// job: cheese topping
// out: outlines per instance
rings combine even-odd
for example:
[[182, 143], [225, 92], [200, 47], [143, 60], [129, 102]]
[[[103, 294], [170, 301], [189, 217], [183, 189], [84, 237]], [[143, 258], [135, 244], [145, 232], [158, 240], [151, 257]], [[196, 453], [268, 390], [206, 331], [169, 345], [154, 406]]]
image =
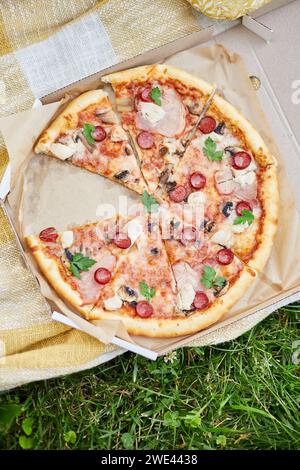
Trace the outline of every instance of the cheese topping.
[[187, 202], [192, 205], [202, 205], [205, 203], [206, 199], [206, 197], [203, 191], [194, 191], [196, 192], [192, 192], [189, 196]]
[[145, 102], [141, 102], [140, 105], [140, 109], [142, 116], [146, 119], [151, 123], [154, 124], [161, 120], [162, 120], [166, 113], [162, 107], [157, 105], [153, 103]]
[[60, 239], [62, 246], [64, 249], [72, 246], [74, 240], [74, 236], [73, 231], [69, 230], [71, 231], [66, 231], [62, 232]]
[[232, 231], [235, 233], [241, 233], [245, 231], [249, 226], [248, 222], [245, 222], [245, 223], [234, 225], [232, 227]]
[[116, 310], [121, 308], [123, 303], [122, 299], [116, 294], [116, 295], [112, 297], [105, 300], [104, 301], [104, 308], [111, 311]]

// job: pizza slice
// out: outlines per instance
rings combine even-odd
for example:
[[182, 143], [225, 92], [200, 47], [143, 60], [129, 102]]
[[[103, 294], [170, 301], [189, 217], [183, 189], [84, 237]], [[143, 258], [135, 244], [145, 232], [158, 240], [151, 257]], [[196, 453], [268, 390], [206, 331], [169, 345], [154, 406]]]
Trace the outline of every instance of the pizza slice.
[[[52, 227], [42, 230], [38, 236], [30, 235], [26, 240], [40, 269], [50, 284], [63, 299], [87, 319], [118, 319], [123, 321], [129, 333], [147, 336], [172, 336], [172, 326], [183, 314], [177, 310], [175, 302], [175, 284], [173, 276], [160, 235], [159, 224], [153, 220], [149, 221], [148, 214], [124, 218], [119, 217], [66, 230], [59, 231]], [[172, 320], [170, 325], [163, 327], [166, 320]]]
[[169, 261], [172, 268], [176, 283], [177, 293], [176, 303], [178, 308], [192, 321], [193, 316], [203, 312], [205, 319], [209, 318], [211, 324], [218, 320], [243, 294], [256, 277], [256, 272], [244, 264], [231, 250], [211, 241], [201, 228], [192, 223], [192, 219], [184, 219], [178, 215], [177, 211], [173, 211], [172, 228], [169, 238], [164, 239], [165, 246]]
[[121, 116], [123, 127], [128, 130], [134, 142], [141, 165], [141, 169], [151, 193], [157, 192], [160, 188], [164, 186], [173, 167], [177, 165], [184, 151], [186, 142], [197, 121], [207, 99], [214, 88], [208, 83], [172, 66], [159, 64], [144, 66], [111, 74], [102, 78], [105, 83], [111, 83], [115, 93], [117, 108]]
[[106, 93], [101, 90], [93, 90], [82, 94], [69, 103], [64, 110], [41, 135], [34, 149], [35, 153], [40, 153], [66, 161], [90, 171], [99, 174], [123, 185], [139, 193], [145, 190], [146, 186], [127, 135], [120, 124]]
[[277, 226], [278, 198], [276, 161], [269, 152], [260, 136], [246, 119], [232, 106], [219, 96], [215, 96], [205, 115], [201, 120], [192, 140], [179, 164], [169, 179], [175, 184], [166, 199], [172, 204], [202, 205], [204, 214], [204, 231], [214, 243], [218, 243], [232, 250], [236, 255], [255, 269], [261, 270], [269, 256]]

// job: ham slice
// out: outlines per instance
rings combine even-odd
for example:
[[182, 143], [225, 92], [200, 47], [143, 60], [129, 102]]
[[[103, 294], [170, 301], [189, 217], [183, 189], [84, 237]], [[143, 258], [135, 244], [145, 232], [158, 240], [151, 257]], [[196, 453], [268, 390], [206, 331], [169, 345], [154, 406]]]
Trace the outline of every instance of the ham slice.
[[156, 122], [152, 122], [144, 116], [141, 110], [144, 102], [138, 102], [138, 111], [136, 117], [136, 125], [138, 129], [150, 132], [155, 132], [167, 137], [173, 137], [178, 136], [183, 133], [186, 123], [186, 109], [179, 95], [171, 88], [166, 87], [162, 88], [161, 107], [164, 112], [162, 118]]
[[244, 201], [251, 201], [256, 199], [257, 195], [257, 180], [256, 180], [251, 184], [241, 185], [236, 182], [235, 183], [234, 193], [237, 198]]
[[234, 189], [235, 185], [234, 184], [232, 172], [230, 168], [225, 168], [224, 170], [216, 171], [215, 176], [216, 188], [219, 193], [219, 194], [228, 195], [232, 193]]
[[88, 304], [92, 304], [96, 302], [99, 296], [101, 290], [104, 286], [97, 283], [94, 278], [94, 273], [98, 268], [103, 267], [107, 269], [112, 273], [115, 267], [116, 263], [116, 258], [112, 254], [105, 252], [102, 257], [98, 256], [98, 261], [87, 271], [81, 272], [81, 278], [76, 281], [82, 300], [83, 305]]

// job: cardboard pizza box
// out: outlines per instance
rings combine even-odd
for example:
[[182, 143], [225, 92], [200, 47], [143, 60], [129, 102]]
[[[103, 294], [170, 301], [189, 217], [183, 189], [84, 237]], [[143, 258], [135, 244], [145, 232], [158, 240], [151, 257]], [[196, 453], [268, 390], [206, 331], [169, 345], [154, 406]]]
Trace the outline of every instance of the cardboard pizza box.
[[[212, 23], [201, 31], [188, 36], [124, 62], [79, 81], [42, 98], [42, 103], [51, 107], [51, 112], [59, 106], [54, 104], [66, 95], [79, 92], [98, 87], [101, 76], [110, 72], [124, 69], [144, 64], [159, 62], [167, 58], [176, 62], [176, 55], [180, 52], [189, 54], [191, 48], [200, 45], [204, 47], [218, 42], [242, 55], [246, 63], [249, 74], [258, 76], [263, 84], [258, 93], [261, 105], [270, 122], [273, 134], [277, 136], [277, 140], [280, 146], [280, 152], [283, 157], [288, 156], [285, 160], [285, 166], [298, 203], [300, 202], [300, 189], [297, 181], [300, 175], [300, 169], [297, 151], [297, 140], [280, 106], [279, 98], [273, 90], [271, 81], [259, 58], [256, 50], [252, 45], [252, 33], [247, 32], [243, 26], [228, 30], [228, 23], [222, 26]], [[230, 339], [249, 329], [249, 325], [254, 324], [281, 306], [296, 300], [300, 299], [300, 284], [297, 279], [292, 287], [285, 290], [281, 289], [268, 299], [263, 299], [263, 294], [260, 302], [248, 309], [243, 309], [235, 315], [223, 319], [206, 330], [189, 337], [165, 340], [157, 340], [134, 338], [133, 340], [115, 335], [110, 338], [110, 342], [148, 357], [154, 359], [159, 355], [183, 345], [192, 344], [209, 344], [220, 341], [220, 337], [226, 339]], [[83, 330], [97, 337], [93, 326], [76, 315], [63, 316], [53, 308], [54, 319]], [[9, 187], [9, 176], [10, 168], [8, 168], [0, 188], [0, 194], [4, 197]], [[275, 1], [265, 7], [264, 11], [271, 11], [271, 7], [280, 6], [281, 2]], [[300, 268], [300, 260], [297, 259], [295, 269]], [[17, 225], [16, 221], [7, 208], [13, 222]], [[259, 12], [256, 12], [255, 17], [259, 17]], [[46, 112], [49, 107], [44, 106]], [[273, 47], [272, 43], [267, 47]], [[99, 339], [103, 340], [100, 334]], [[266, 19], [264, 15], [262, 21]], [[205, 77], [209, 82], [209, 77]]]

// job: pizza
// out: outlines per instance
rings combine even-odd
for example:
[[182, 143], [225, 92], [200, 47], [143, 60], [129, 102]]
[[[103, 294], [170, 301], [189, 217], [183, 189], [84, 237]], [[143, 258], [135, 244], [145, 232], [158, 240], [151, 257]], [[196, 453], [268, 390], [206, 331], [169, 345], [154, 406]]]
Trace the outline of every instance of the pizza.
[[101, 80], [112, 85], [115, 94], [117, 109], [120, 114], [123, 126], [130, 134], [135, 144], [141, 166], [141, 170], [151, 193], [157, 191], [164, 184], [173, 168], [177, 165], [183, 152], [190, 133], [194, 127], [208, 97], [213, 90], [213, 86], [183, 71], [171, 66], [160, 65], [145, 66], [105, 76]]
[[82, 94], [69, 103], [64, 110], [41, 135], [34, 149], [35, 153], [48, 155], [101, 175], [121, 184], [139, 193], [143, 192], [146, 188], [142, 175], [127, 134], [120, 124], [107, 95], [103, 90], [93, 90]]
[[[96, 136], [97, 125], [105, 129], [107, 143], [99, 144], [95, 139], [93, 151], [85, 147], [82, 167], [89, 169], [86, 162], [101, 161], [96, 172], [121, 183], [140, 194], [141, 207], [129, 217], [122, 216], [61, 230], [51, 227], [43, 229], [39, 235], [28, 235], [26, 240], [41, 270], [51, 285], [68, 304], [89, 320], [102, 319], [117, 319], [122, 321], [130, 334], [152, 337], [173, 337], [191, 334], [208, 327], [220, 319], [244, 294], [263, 269], [269, 257], [276, 232], [279, 202], [276, 161], [255, 129], [231, 104], [214, 92], [215, 87], [176, 68], [163, 65], [153, 65], [116, 73], [103, 78], [104, 83], [110, 83], [114, 90], [117, 110], [114, 112], [105, 93], [98, 90], [89, 96], [93, 103], [82, 105], [84, 94], [75, 99], [63, 113], [42, 135], [35, 149], [55, 157], [56, 144], [73, 148], [70, 138], [83, 132], [85, 123], [93, 125], [90, 135]], [[111, 136], [115, 125], [127, 136], [109, 160], [107, 146], [112, 145]], [[101, 101], [118, 122], [105, 124], [98, 112]], [[129, 171], [128, 180], [115, 178], [115, 172]], [[70, 157], [73, 164], [78, 164], [80, 150], [76, 150]], [[130, 147], [129, 162], [121, 156], [125, 146]], [[72, 122], [68, 117], [73, 113], [76, 118]], [[81, 111], [75, 111], [76, 99]]]

